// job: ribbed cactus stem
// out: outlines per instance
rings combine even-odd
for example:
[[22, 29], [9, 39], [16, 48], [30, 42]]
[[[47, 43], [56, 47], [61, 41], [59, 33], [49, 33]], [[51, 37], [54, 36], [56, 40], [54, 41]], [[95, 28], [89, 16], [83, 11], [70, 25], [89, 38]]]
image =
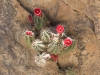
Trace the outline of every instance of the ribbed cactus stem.
[[41, 41], [37, 39], [38, 40], [33, 41], [32, 45], [33, 49], [38, 50], [36, 51], [42, 52], [46, 50], [46, 48], [44, 44], [43, 45], [43, 41]]
[[73, 41], [72, 45], [68, 47], [63, 48], [64, 50], [58, 55], [62, 55], [68, 52], [73, 50], [75, 46], [75, 41]]
[[31, 48], [31, 44], [35, 38], [34, 37], [34, 33], [31, 31], [27, 30], [24, 34], [25, 34], [25, 39], [27, 44], [29, 48]]
[[42, 29], [40, 36], [41, 36], [41, 40], [44, 42], [49, 43], [51, 38], [51, 36], [50, 32], [46, 29], [44, 29], [43, 31]]
[[29, 48], [31, 48], [30, 36], [29, 38], [29, 36], [25, 36], [26, 42]]
[[47, 25], [47, 20], [45, 16], [43, 14], [41, 17], [34, 15], [34, 23], [37, 30], [40, 30]]
[[59, 34], [52, 34], [53, 36], [52, 41], [48, 44], [48, 48], [47, 51], [52, 54], [57, 54], [60, 49], [62, 48], [62, 44], [59, 39]]

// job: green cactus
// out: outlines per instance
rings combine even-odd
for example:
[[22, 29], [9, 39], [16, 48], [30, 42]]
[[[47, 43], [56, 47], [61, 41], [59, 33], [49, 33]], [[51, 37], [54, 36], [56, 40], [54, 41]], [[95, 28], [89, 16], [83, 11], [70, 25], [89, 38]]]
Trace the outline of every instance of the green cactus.
[[42, 52], [46, 50], [46, 48], [44, 44], [43, 45], [43, 41], [41, 41], [37, 39], [38, 40], [33, 41], [32, 46], [34, 50], [39, 50], [37, 51]]
[[[66, 46], [68, 45], [65, 46], [63, 42], [62, 44], [62, 40], [65, 40], [63, 39], [69, 37], [65, 35], [67, 34], [64, 34], [68, 32], [67, 26], [64, 27], [63, 25], [59, 25], [58, 29], [57, 27], [56, 30], [58, 34], [56, 34], [48, 30], [50, 29], [46, 28], [49, 27], [46, 25], [50, 25], [48, 23], [48, 21], [44, 14], [43, 15], [43, 12], [41, 16], [37, 15], [32, 16], [34, 17], [34, 23], [33, 21], [34, 25], [30, 27], [34, 27], [35, 28], [31, 28], [32, 32], [34, 32], [35, 36], [34, 34], [34, 38], [33, 36], [25, 36], [26, 40], [27, 43], [30, 48], [32, 44], [33, 49], [38, 51], [41, 52], [47, 52], [51, 54], [62, 55], [72, 50], [73, 50], [73, 49], [75, 46], [75, 41], [72, 40], [71, 46]], [[29, 19], [31, 22], [32, 18], [31, 20], [29, 16]]]
[[41, 17], [34, 15], [34, 24], [36, 28], [36, 30], [40, 30], [46, 26], [47, 24], [47, 20], [45, 16], [43, 14]]
[[63, 48], [63, 51], [58, 55], [62, 55], [70, 51], [72, 51], [75, 46], [75, 41], [73, 41], [72, 45], [68, 47]]
[[48, 49], [47, 50], [49, 53], [56, 54], [58, 53], [61, 48], [62, 50], [62, 46], [63, 46], [60, 40], [59, 39], [59, 35], [55, 34], [53, 34], [53, 36], [52, 40], [48, 45]]
[[25, 36], [26, 42], [29, 48], [31, 47], [30, 38], [31, 37]]
[[48, 49], [46, 50], [50, 53], [53, 53], [54, 51], [57, 47], [56, 48], [56, 43], [52, 41], [52, 42], [48, 44]]
[[26, 42], [29, 48], [31, 48], [31, 43], [33, 42], [34, 38], [34, 36], [25, 36]]
[[40, 37], [43, 42], [49, 43], [51, 38], [50, 32], [45, 29], [41, 31]]
[[58, 54], [61, 49], [62, 51], [62, 47], [63, 47], [61, 43], [56, 43], [52, 42], [51, 45], [49, 43], [47, 51], [51, 53], [52, 54]]

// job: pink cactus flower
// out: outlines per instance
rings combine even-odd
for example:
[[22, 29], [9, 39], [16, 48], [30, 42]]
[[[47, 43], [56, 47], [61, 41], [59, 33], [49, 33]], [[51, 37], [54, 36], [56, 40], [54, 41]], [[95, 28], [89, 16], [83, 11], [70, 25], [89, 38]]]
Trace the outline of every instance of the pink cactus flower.
[[33, 35], [33, 32], [28, 30], [28, 31], [25, 32], [26, 35], [31, 36]]
[[62, 25], [58, 24], [56, 28], [57, 33], [62, 34], [64, 31], [64, 27]]
[[52, 60], [55, 61], [59, 60], [58, 59], [58, 55], [52, 54], [50, 55]]
[[40, 17], [42, 14], [42, 10], [40, 8], [36, 8], [35, 7], [34, 12], [35, 15]]
[[64, 39], [63, 42], [65, 46], [71, 46], [72, 44], [72, 39], [69, 37], [68, 37]]

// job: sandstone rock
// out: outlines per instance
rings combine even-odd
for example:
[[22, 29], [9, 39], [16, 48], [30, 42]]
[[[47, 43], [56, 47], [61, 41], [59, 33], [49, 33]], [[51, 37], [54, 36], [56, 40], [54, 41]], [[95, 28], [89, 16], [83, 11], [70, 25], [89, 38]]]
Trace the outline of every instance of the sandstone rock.
[[[3, 0], [5, 1], [0, 1], [0, 36], [0, 75], [48, 75], [60, 75], [61, 73], [58, 68], [60, 68], [66, 70], [69, 68], [75, 67], [74, 68], [73, 70], [77, 72], [76, 75], [99, 75], [100, 73], [100, 69], [99, 65], [100, 61], [99, 52], [99, 40], [97, 39], [100, 39], [99, 32], [100, 32], [99, 21], [99, 2], [100, 4], [99, 0], [80, 0], [82, 1], [74, 0], [18, 0], [20, 2], [17, 2], [17, 0], [9, 0], [10, 1]], [[38, 68], [34, 62], [34, 58], [37, 54], [37, 52], [33, 50], [28, 48], [25, 42], [23, 32], [29, 28], [29, 22], [27, 17], [29, 14], [33, 14], [33, 10], [35, 7], [39, 7], [43, 10], [47, 17], [51, 22], [52, 27], [53, 26], [56, 24], [61, 23], [67, 26], [68, 26], [68, 32], [69, 36], [74, 37], [74, 38], [76, 41], [76, 46], [74, 50], [73, 51], [59, 57], [59, 59], [57, 63], [52, 61], [48, 62], [46, 66], [43, 68]], [[66, 75], [64, 74], [62, 73], [62, 75]]]

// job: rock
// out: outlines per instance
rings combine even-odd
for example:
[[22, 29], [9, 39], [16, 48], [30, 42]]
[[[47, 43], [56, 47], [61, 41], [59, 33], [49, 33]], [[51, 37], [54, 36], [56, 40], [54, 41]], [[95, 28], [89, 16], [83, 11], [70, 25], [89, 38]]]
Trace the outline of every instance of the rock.
[[[66, 71], [69, 68], [75, 68], [72, 70], [77, 72], [76, 75], [99, 75], [100, 73], [99, 69], [100, 69], [99, 65], [100, 61], [99, 52], [99, 41], [100, 37], [99, 34], [100, 30], [99, 23], [100, 14], [99, 11], [99, 7], [100, 3], [99, 0], [89, 0], [91, 1], [86, 0], [82, 1], [84, 0], [79, 1], [77, 0], [52, 0], [18, 0], [20, 2], [17, 2], [17, 0], [9, 0], [10, 1], [3, 0], [5, 1], [0, 1], [0, 26], [0, 71], [0, 75], [31, 75], [29, 74], [36, 75], [61, 75], [59, 74], [65, 75], [65, 74], [60, 72], [62, 70]], [[53, 26], [54, 26], [60, 23], [67, 26], [68, 28], [68, 34], [70, 37], [74, 37], [74, 38], [76, 42], [76, 46], [73, 51], [66, 53], [65, 55], [59, 56], [59, 59], [57, 63], [56, 62], [48, 61], [46, 66], [43, 68], [38, 68], [34, 62], [34, 57], [38, 54], [37, 51], [35, 51], [31, 49], [28, 48], [26, 43], [24, 39], [24, 31], [28, 29], [30, 24], [29, 23], [27, 16], [30, 14], [33, 14], [33, 9], [36, 7], [40, 7], [46, 15], [47, 17], [51, 22], [50, 24]], [[59, 70], [60, 67], [60, 71]]]

